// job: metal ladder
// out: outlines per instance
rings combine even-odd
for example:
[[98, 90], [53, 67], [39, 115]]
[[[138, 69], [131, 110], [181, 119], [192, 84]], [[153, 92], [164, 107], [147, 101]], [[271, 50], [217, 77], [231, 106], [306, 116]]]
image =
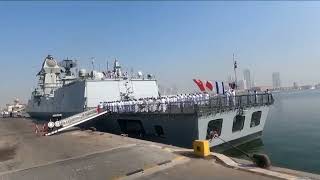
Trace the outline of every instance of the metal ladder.
[[57, 133], [67, 129], [75, 126], [93, 119], [103, 115], [109, 112], [109, 111], [106, 110], [102, 112], [98, 113], [96, 109], [90, 109], [92, 110], [88, 110], [81, 113], [76, 114], [67, 118], [60, 120], [61, 125], [60, 128], [57, 129], [52, 131], [45, 134], [45, 136], [50, 136]]

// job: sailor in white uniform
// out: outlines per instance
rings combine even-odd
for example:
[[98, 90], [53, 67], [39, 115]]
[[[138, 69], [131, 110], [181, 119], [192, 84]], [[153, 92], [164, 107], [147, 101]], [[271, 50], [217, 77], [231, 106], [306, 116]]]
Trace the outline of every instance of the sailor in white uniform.
[[232, 89], [227, 89], [229, 90], [225, 91], [226, 99], [226, 106], [233, 106], [234, 104], [233, 105], [232, 93]]
[[162, 97], [161, 100], [161, 110], [162, 112], [166, 112], [166, 101], [165, 97]]
[[234, 88], [233, 90], [232, 88], [231, 93], [233, 103], [234, 107], [236, 104], [236, 96]]
[[209, 104], [210, 96], [207, 92], [205, 95], [205, 98], [204, 98], [207, 105]]

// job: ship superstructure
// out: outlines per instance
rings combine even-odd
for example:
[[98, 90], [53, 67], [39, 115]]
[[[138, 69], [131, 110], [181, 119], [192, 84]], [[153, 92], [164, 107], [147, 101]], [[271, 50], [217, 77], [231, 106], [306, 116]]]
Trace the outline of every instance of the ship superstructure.
[[135, 75], [131, 75], [129, 76], [127, 72], [122, 72], [119, 61], [115, 60], [113, 70], [104, 72], [100, 72], [93, 70], [88, 73], [85, 69], [81, 69], [77, 72], [71, 70], [77, 66], [77, 62], [73, 60], [64, 60], [60, 63], [49, 54], [44, 60], [40, 72], [37, 74], [38, 80], [37, 86], [33, 92], [27, 106], [27, 111], [31, 117], [48, 120], [53, 114], [61, 114], [65, 117], [82, 112], [87, 109], [94, 108], [102, 101], [114, 101], [126, 99], [132, 97], [136, 98], [153, 97], [158, 97], [159, 95], [157, 83], [155, 79], [152, 75], [147, 75], [146, 77], [140, 72]]

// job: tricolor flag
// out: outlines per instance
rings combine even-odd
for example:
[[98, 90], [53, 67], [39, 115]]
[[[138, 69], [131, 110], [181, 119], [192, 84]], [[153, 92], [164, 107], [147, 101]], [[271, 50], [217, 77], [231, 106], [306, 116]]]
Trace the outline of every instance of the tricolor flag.
[[218, 81], [215, 82], [216, 88], [216, 93], [219, 94], [224, 94], [225, 93], [224, 84], [223, 82], [216, 82]]

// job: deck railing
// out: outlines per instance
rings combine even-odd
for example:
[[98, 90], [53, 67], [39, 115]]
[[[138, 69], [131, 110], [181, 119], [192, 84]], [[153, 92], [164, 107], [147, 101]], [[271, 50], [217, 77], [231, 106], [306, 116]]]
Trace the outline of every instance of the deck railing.
[[258, 94], [241, 95], [233, 96], [219, 96], [211, 98], [210, 97], [209, 103], [205, 103], [205, 105], [198, 105], [197, 113], [201, 114], [212, 113], [217, 113], [229, 111], [234, 110], [241, 110], [253, 107], [266, 106], [273, 105], [274, 101], [272, 94], [268, 93], [262, 93]]
[[[232, 96], [228, 96], [224, 95], [214, 96], [210, 97], [208, 100], [188, 101], [188, 100], [180, 102], [173, 102], [162, 104], [164, 103], [154, 102], [150, 103], [146, 102], [141, 104], [127, 105], [112, 107], [114, 109], [108, 109], [113, 112], [118, 113], [196, 113], [200, 114], [213, 113], [218, 113], [228, 111], [248, 108], [252, 107], [263, 106], [267, 106], [273, 104], [274, 100], [272, 94], [268, 93], [259, 93], [257, 94], [240, 95]], [[109, 106], [105, 108], [110, 108]]]

